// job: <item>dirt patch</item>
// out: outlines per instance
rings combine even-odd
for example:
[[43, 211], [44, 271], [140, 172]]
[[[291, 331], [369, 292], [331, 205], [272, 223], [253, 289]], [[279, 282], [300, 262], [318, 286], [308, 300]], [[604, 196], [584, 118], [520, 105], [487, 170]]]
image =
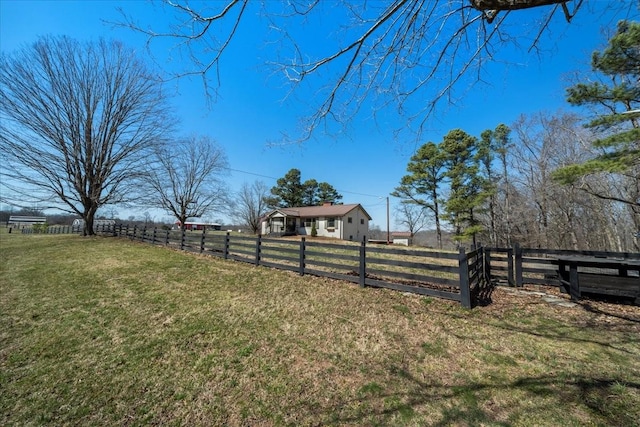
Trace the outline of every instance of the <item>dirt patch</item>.
[[558, 310], [571, 312], [573, 316], [583, 317], [593, 320], [594, 316], [604, 322], [610, 323], [616, 319], [623, 321], [637, 323], [640, 328], [640, 307], [631, 304], [628, 300], [600, 299], [586, 297], [578, 301], [574, 301], [575, 307], [568, 307], [558, 304], [554, 304], [547, 301], [548, 297], [564, 301], [570, 302], [570, 297], [566, 294], [561, 292], [557, 287], [538, 285], [526, 285], [521, 288], [510, 288], [499, 286], [493, 289], [491, 296], [491, 302], [483, 310], [499, 312], [512, 309], [516, 307], [523, 307], [537, 304], [554, 305]]

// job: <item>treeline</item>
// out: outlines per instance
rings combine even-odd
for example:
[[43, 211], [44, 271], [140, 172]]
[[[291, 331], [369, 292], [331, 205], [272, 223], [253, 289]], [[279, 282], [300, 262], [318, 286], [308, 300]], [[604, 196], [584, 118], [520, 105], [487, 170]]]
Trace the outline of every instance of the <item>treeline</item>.
[[[451, 131], [439, 143], [429, 142], [420, 147], [408, 163], [407, 171], [393, 195], [402, 199], [402, 203], [417, 205], [426, 211], [435, 225], [439, 247], [442, 247], [442, 228], [453, 229], [457, 241], [468, 242], [480, 241], [491, 246], [512, 246], [515, 242], [528, 247], [579, 249], [595, 249], [617, 251], [637, 250], [637, 217], [632, 204], [619, 202], [619, 199], [633, 197], [634, 186], [638, 186], [638, 180], [614, 174], [589, 175], [572, 184], [561, 183], [556, 177], [557, 171], [566, 166], [593, 157], [598, 151], [588, 143], [595, 137], [591, 131], [583, 127], [578, 116], [561, 113], [554, 115], [541, 113], [522, 117], [510, 127], [502, 124], [493, 130], [485, 130], [478, 139], [459, 129]], [[586, 184], [600, 195], [595, 195], [582, 189]]]
[[494, 246], [510, 246], [513, 241], [530, 247], [640, 251], [640, 92], [638, 85], [640, 71], [640, 22], [621, 21], [605, 50], [593, 52], [591, 64], [594, 74], [567, 88], [567, 103], [592, 112], [592, 117], [587, 120], [565, 113], [522, 116], [510, 127], [501, 124], [494, 130], [486, 130], [477, 138], [457, 129], [449, 132], [440, 143], [429, 142], [421, 147], [408, 163], [407, 172], [394, 194], [408, 204], [416, 205], [432, 215], [439, 237], [442, 219], [453, 229], [458, 240], [476, 240], [480, 238]]

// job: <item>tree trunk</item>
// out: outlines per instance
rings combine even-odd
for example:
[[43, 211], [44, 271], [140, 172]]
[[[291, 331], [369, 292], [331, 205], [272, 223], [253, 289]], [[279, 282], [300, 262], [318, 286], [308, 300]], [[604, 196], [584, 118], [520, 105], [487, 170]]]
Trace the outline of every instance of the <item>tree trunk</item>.
[[437, 239], [438, 245], [438, 249], [442, 250], [443, 247], [442, 242], [442, 237], [440, 221], [439, 208], [437, 200], [437, 192], [434, 190], [432, 194], [433, 200], [434, 212], [436, 227]]

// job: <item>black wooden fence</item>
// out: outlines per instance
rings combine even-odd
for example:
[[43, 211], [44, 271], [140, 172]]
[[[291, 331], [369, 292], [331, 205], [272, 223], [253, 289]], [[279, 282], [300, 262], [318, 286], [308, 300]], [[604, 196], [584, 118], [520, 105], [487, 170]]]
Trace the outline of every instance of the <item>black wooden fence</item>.
[[[440, 252], [383, 246], [367, 246], [364, 241], [360, 244], [298, 240], [291, 240], [234, 234], [216, 231], [192, 231], [168, 230], [120, 224], [102, 227], [98, 232], [176, 248], [264, 266], [293, 271], [303, 275], [308, 274], [349, 281], [364, 286], [385, 288], [454, 300], [469, 308], [481, 302], [494, 284], [520, 287], [526, 284], [562, 285], [558, 257], [574, 255], [607, 258], [640, 259], [640, 253], [558, 250], [523, 248], [516, 244], [513, 248], [493, 248], [481, 247], [468, 252], [461, 248], [458, 253]], [[72, 233], [71, 226], [50, 226], [39, 233]], [[23, 233], [35, 232], [31, 229], [24, 228]]]
[[565, 256], [583, 256], [601, 258], [630, 259], [640, 260], [640, 253], [622, 252], [594, 251], [556, 250], [533, 248], [522, 248], [517, 244], [513, 249], [513, 261], [515, 268], [512, 276], [515, 286], [522, 286], [525, 284], [557, 284], [560, 280], [558, 268], [559, 264], [558, 258]]
[[291, 240], [242, 235], [223, 232], [202, 230], [197, 232], [176, 230], [164, 230], [134, 226], [118, 225], [113, 229], [113, 235], [153, 244], [163, 245], [183, 250], [269, 267], [293, 271], [301, 275], [314, 275], [353, 282], [362, 287], [367, 286], [385, 288], [459, 301], [464, 307], [471, 308], [475, 302], [473, 296], [477, 295], [486, 282], [484, 259], [484, 250], [480, 248], [467, 253], [463, 248], [457, 253], [374, 246], [368, 246], [364, 240], [360, 245], [348, 243], [309, 241], [303, 237], [299, 240]]

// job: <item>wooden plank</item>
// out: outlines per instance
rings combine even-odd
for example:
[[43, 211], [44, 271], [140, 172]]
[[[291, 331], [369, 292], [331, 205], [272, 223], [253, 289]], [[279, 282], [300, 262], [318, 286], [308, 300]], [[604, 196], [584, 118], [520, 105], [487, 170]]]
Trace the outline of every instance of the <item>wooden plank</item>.
[[632, 297], [640, 297], [640, 278], [636, 277], [625, 277], [604, 275], [585, 273], [579, 273], [578, 277], [580, 289], [583, 292], [598, 293], [627, 296]]
[[458, 267], [424, 263], [408, 262], [409, 261], [393, 260], [367, 257], [367, 263], [370, 264], [385, 265], [398, 266], [419, 269], [423, 269], [437, 271], [456, 273], [458, 272]]
[[367, 273], [376, 276], [382, 276], [391, 277], [394, 279], [406, 280], [427, 283], [440, 284], [449, 286], [453, 286], [459, 289], [459, 281], [456, 279], [442, 278], [424, 275], [413, 274], [401, 272], [394, 272], [386, 270], [375, 269], [367, 268]]
[[537, 278], [523, 277], [523, 283], [531, 284], [535, 284], [548, 285], [549, 283], [548, 279], [541, 279]]
[[296, 248], [278, 247], [267, 246], [263, 244], [262, 249], [262, 251], [267, 252], [273, 252], [286, 253], [298, 256], [300, 251], [299, 246], [300, 245], [296, 245]]
[[545, 274], [557, 274], [557, 270], [553, 270], [540, 268], [535, 268], [531, 267], [523, 266], [522, 272], [524, 273]]
[[308, 258], [304, 260], [306, 265], [310, 265], [331, 268], [342, 269], [346, 269], [354, 271], [358, 271], [358, 265], [339, 264], [335, 263], [327, 262], [316, 260], [308, 259]]
[[353, 255], [340, 254], [325, 252], [310, 251], [306, 250], [305, 254], [308, 260], [313, 257], [337, 259], [348, 261], [359, 261], [359, 256]]
[[261, 253], [261, 260], [267, 259], [271, 260], [276, 259], [274, 260], [279, 260], [291, 262], [296, 264], [296, 266], [297, 266], [299, 259], [297, 256], [293, 258], [285, 255], [280, 255], [262, 252]]
[[536, 264], [551, 265], [557, 266], [559, 263], [557, 259], [545, 258], [539, 258], [523, 257], [522, 259], [523, 263], [527, 264]]
[[308, 248], [312, 247], [317, 248], [326, 248], [344, 250], [349, 249], [347, 250], [352, 250], [357, 251], [359, 246], [353, 245], [342, 244], [332, 243], [325, 243], [306, 241], [306, 247]]
[[458, 260], [458, 253], [438, 252], [422, 251], [399, 249], [383, 247], [379, 247], [367, 246], [367, 253], [375, 253], [390, 254], [411, 256], [420, 257], [439, 259], [443, 259]]
[[295, 260], [296, 264], [294, 265], [289, 265], [261, 260], [260, 265], [266, 267], [278, 269], [291, 271], [298, 272], [298, 269], [297, 260]]

